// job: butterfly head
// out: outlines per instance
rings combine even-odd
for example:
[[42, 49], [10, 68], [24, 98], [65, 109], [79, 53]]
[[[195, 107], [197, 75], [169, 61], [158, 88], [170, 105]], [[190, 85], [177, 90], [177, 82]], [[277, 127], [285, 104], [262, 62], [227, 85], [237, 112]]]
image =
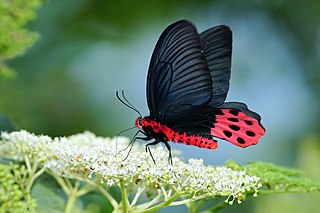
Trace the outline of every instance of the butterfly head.
[[135, 122], [135, 126], [140, 129], [144, 128], [143, 127], [143, 120], [141, 116], [137, 118]]

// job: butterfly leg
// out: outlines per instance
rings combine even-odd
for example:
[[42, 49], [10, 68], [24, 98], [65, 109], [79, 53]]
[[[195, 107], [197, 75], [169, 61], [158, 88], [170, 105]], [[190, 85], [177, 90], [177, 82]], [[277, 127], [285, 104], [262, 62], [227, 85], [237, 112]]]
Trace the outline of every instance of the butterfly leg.
[[168, 157], [169, 164], [173, 165], [171, 164], [173, 164], [172, 161], [171, 147], [167, 141], [164, 142], [164, 143], [169, 152], [169, 159]]
[[134, 144], [134, 142], [138, 139], [142, 139], [136, 136], [140, 133], [141, 133], [146, 136], [147, 136], [145, 132], [141, 130], [138, 130], [135, 134], [132, 139], [127, 146], [127, 147], [120, 151], [123, 151], [127, 149]]
[[[134, 137], [133, 138], [125, 149], [121, 150], [123, 151], [129, 148], [130, 147], [129, 151], [128, 151], [127, 155], [124, 159], [123, 161], [127, 159], [133, 147], [135, 141], [140, 139], [141, 140], [148, 141], [146, 140], [150, 140], [153, 138], [151, 137], [146, 135], [146, 133], [140, 130], [134, 135]], [[140, 133], [141, 133], [145, 135], [147, 137], [138, 137], [136, 136]]]
[[146, 147], [146, 152], [150, 151], [149, 152], [151, 157], [154, 163], [155, 165], [156, 163], [156, 162], [152, 154], [149, 146], [151, 145], [155, 145], [159, 143], [161, 141], [158, 140], [154, 140], [156, 141], [147, 144]]

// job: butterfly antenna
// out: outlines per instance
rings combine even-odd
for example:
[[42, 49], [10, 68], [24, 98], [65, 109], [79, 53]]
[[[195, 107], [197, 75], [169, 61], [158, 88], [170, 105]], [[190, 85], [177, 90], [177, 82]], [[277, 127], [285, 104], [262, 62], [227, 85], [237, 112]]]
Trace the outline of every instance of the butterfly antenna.
[[133, 110], [137, 113], [138, 113], [140, 117], [142, 117], [141, 113], [125, 98], [124, 94], [124, 90], [122, 90], [122, 99], [119, 95], [119, 93], [120, 92], [116, 91], [116, 96], [119, 101], [123, 104], [129, 108]]
[[118, 138], [121, 134], [125, 132], [133, 129], [137, 127], [134, 126], [129, 128], [128, 128], [119, 132], [116, 136], [116, 155], [118, 153], [117, 150], [117, 142]]
[[128, 104], [129, 105], [133, 108], [131, 109], [135, 109], [135, 110], [140, 116], [141, 117], [143, 116], [141, 114], [134, 105], [130, 103], [126, 97], [125, 98], [124, 90], [122, 90], [122, 96], [123, 98]]

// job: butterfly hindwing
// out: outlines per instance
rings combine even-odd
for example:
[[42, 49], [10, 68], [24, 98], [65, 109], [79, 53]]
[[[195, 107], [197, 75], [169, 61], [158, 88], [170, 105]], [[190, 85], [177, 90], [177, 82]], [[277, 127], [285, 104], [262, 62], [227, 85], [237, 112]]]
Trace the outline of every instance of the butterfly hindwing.
[[208, 29], [203, 32], [199, 34], [204, 54], [207, 60], [212, 82], [212, 95], [209, 104], [213, 106], [217, 106], [221, 104], [225, 101], [229, 88], [229, 84], [231, 69], [232, 42], [232, 33], [229, 27], [224, 25], [220, 25]]
[[190, 135], [203, 135], [209, 138], [212, 137], [223, 139], [233, 144], [244, 148], [248, 146], [256, 144], [261, 136], [265, 135], [265, 128], [260, 124], [261, 118], [257, 113], [249, 110], [245, 104], [237, 102], [228, 102], [230, 103], [225, 103], [219, 108], [213, 107], [209, 105], [196, 107], [189, 111], [188, 116], [175, 118], [174, 122], [169, 124], [172, 129], [178, 132], [186, 132]]
[[217, 114], [215, 117], [215, 122], [213, 128], [211, 128], [211, 134], [216, 137], [226, 140], [231, 143], [238, 146], [244, 148], [251, 145], [255, 145], [257, 143], [261, 136], [265, 135], [265, 131], [264, 127], [260, 124], [261, 118], [256, 112], [250, 111], [244, 103], [234, 102], [229, 102], [222, 105], [220, 109], [222, 113]]
[[[193, 25], [186, 21], [178, 21], [167, 27], [161, 35], [157, 43], [151, 59], [147, 79], [147, 100], [151, 116], [161, 120], [170, 119], [171, 115], [176, 114], [182, 114], [189, 108], [195, 105], [200, 105], [209, 101], [211, 97], [212, 85], [211, 77], [206, 59], [203, 53], [198, 33]], [[174, 106], [175, 112], [170, 109]]]

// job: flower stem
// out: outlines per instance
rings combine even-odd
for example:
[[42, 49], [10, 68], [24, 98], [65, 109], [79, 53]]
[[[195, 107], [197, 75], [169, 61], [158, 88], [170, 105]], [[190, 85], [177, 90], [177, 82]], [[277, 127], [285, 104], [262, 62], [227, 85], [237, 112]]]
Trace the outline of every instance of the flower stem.
[[24, 158], [25, 164], [29, 175], [30, 174], [32, 173], [32, 169], [31, 164], [28, 157], [26, 156], [24, 156]]
[[130, 207], [134, 206], [138, 200], [140, 196], [143, 192], [145, 189], [145, 187], [139, 187], [137, 190], [137, 191], [130, 205]]
[[118, 206], [118, 204], [116, 200], [101, 186], [98, 186], [99, 193], [100, 191], [101, 193], [106, 199], [106, 201], [107, 199], [115, 210]]
[[58, 183], [62, 189], [67, 195], [69, 191], [69, 190], [66, 183], [65, 184], [65, 179], [59, 176], [54, 173], [50, 173], [55, 179]]
[[145, 213], [149, 213], [157, 211], [167, 206], [171, 203], [176, 199], [185, 193], [176, 193], [173, 195], [168, 199], [164, 202], [152, 207], [145, 210], [140, 211], [138, 212]]
[[189, 206], [189, 211], [190, 213], [194, 213], [199, 212], [199, 210], [203, 204], [205, 200], [206, 199], [200, 199], [198, 202], [194, 201], [196, 202], [191, 202]]
[[63, 212], [67, 213], [71, 213], [72, 211], [73, 206], [77, 198], [77, 192], [76, 190], [72, 190], [68, 195], [68, 199], [66, 204], [65, 211]]
[[96, 187], [94, 187], [94, 186], [90, 184], [86, 184], [85, 186], [81, 187], [82, 188], [78, 190], [77, 196], [79, 197], [84, 195], [96, 189]]
[[224, 200], [222, 201], [216, 205], [211, 208], [204, 211], [202, 212], [205, 213], [215, 213], [229, 205], [229, 204], [224, 201], [226, 200]]
[[137, 204], [136, 209], [140, 209], [136, 212], [142, 212], [142, 210], [147, 209], [151, 206], [159, 202], [161, 198], [162, 195], [159, 191], [158, 193], [159, 194], [150, 201], [143, 204], [138, 205]]
[[30, 193], [31, 191], [32, 185], [33, 187], [34, 182], [40, 175], [44, 173], [45, 169], [46, 168], [42, 168], [36, 172], [32, 174], [29, 174], [29, 178], [30, 178], [26, 186], [26, 191]]
[[126, 187], [123, 181], [124, 180], [120, 180], [120, 186], [122, 197], [122, 209], [124, 213], [128, 213], [129, 211], [129, 202], [127, 196]]
[[[197, 200], [201, 200], [207, 197], [208, 196], [202, 195], [204, 196], [199, 196], [195, 198], [182, 199], [182, 200], [174, 202], [173, 202], [169, 205], [171, 206], [185, 205], [183, 204], [187, 205], [188, 203], [192, 203], [196, 202]], [[193, 205], [195, 204], [191, 204]]]
[[70, 188], [69, 189], [68, 194], [67, 192], [68, 199], [66, 204], [65, 211], [63, 212], [67, 213], [71, 213], [75, 202], [78, 197], [78, 192], [80, 185], [80, 181], [76, 181], [74, 187]]

